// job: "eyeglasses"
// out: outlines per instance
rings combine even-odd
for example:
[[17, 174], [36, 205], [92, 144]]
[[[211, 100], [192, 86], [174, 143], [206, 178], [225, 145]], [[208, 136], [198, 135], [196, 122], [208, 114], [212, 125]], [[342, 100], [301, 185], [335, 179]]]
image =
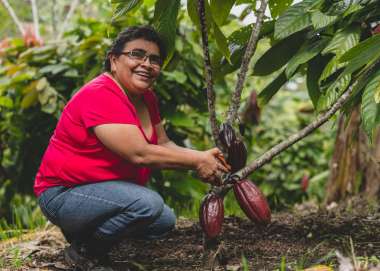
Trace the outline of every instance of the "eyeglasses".
[[141, 49], [134, 49], [134, 50], [126, 52], [122, 52], [121, 54], [126, 55], [132, 59], [135, 60], [142, 62], [144, 62], [148, 57], [150, 65], [157, 67], [161, 67], [162, 65], [162, 60], [160, 56], [155, 54], [152, 54], [148, 55], [146, 51]]

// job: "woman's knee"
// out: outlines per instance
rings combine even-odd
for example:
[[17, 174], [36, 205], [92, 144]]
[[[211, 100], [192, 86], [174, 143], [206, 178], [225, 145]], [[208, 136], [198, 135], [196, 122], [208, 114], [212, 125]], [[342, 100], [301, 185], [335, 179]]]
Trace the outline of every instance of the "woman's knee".
[[143, 217], [152, 221], [156, 220], [161, 214], [163, 212], [164, 208], [164, 202], [162, 198], [157, 192], [150, 190], [148, 190], [144, 195], [144, 196], [140, 198], [139, 202], [136, 207], [136, 213], [141, 217]]

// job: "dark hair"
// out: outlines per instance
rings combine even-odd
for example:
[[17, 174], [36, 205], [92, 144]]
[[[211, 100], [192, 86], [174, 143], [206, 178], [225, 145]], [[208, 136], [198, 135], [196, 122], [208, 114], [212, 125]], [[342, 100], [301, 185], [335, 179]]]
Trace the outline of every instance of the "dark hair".
[[158, 33], [150, 26], [131, 26], [120, 32], [112, 44], [106, 55], [106, 58], [104, 62], [104, 70], [110, 72], [111, 72], [111, 68], [110, 57], [111, 55], [120, 56], [123, 51], [125, 44], [129, 42], [137, 39], [141, 39], [155, 43], [159, 47], [161, 59], [164, 60], [166, 56], [166, 49], [164, 44]]

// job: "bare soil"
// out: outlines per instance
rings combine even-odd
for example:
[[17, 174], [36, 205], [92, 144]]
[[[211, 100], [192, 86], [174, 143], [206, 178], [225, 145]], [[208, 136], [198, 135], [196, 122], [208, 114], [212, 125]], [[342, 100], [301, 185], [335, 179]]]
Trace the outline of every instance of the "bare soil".
[[[198, 222], [182, 218], [178, 220], [176, 229], [163, 239], [153, 241], [125, 240], [111, 252], [115, 270], [165, 270], [169, 271], [224, 270], [243, 270], [242, 257], [246, 259], [250, 270], [280, 270], [281, 263], [284, 266], [281, 270], [298, 270], [318, 264], [326, 264], [337, 268], [338, 264], [336, 250], [351, 258], [361, 259], [367, 263], [377, 265], [380, 258], [380, 210], [378, 202], [369, 202], [361, 198], [354, 198], [339, 205], [322, 208], [312, 204], [303, 204], [291, 211], [273, 214], [271, 224], [265, 227], [259, 227], [244, 218], [232, 217], [225, 218], [223, 231], [217, 244], [205, 249], [202, 233]], [[63, 256], [63, 248], [68, 245], [56, 227], [51, 226], [44, 230], [24, 237], [23, 241], [18, 240], [0, 243], [0, 255], [2, 259], [2, 270], [73, 270], [65, 264]]]

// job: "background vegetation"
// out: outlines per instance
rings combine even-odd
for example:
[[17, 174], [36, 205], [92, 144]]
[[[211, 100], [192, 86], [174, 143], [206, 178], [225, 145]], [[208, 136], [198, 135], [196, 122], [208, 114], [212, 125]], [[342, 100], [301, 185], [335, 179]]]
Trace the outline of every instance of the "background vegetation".
[[[43, 45], [25, 43], [25, 39], [17, 38], [17, 30], [14, 26], [0, 29], [0, 34], [4, 42], [0, 52], [0, 226], [1, 238], [19, 233], [24, 229], [43, 225], [44, 220], [38, 210], [36, 201], [32, 194], [33, 181], [42, 157], [64, 105], [81, 86], [103, 71], [102, 65], [106, 51], [112, 40], [121, 29], [129, 25], [150, 24], [163, 31], [166, 20], [175, 22], [175, 38], [165, 35], [171, 54], [155, 87], [159, 97], [161, 111], [169, 136], [178, 144], [199, 149], [205, 149], [213, 146], [208, 118], [206, 93], [204, 89], [203, 58], [193, 5], [195, 1], [187, 1], [187, 6], [179, 4], [178, 15], [170, 12], [176, 7], [167, 7], [167, 17], [161, 18], [163, 7], [152, 1], [135, 1], [136, 5], [126, 9], [126, 1], [113, 1], [114, 5], [101, 1], [87, 1], [79, 6], [62, 40], [55, 39], [59, 24], [69, 7], [60, 1], [39, 1]], [[266, 20], [257, 52], [253, 61], [257, 64], [251, 67], [244, 92], [241, 121], [246, 126], [244, 138], [249, 150], [249, 161], [254, 159], [307, 124], [316, 116], [317, 110], [322, 111], [339, 96], [331, 85], [336, 77], [342, 72], [342, 68], [326, 71], [325, 78], [330, 80], [319, 82], [324, 86], [319, 96], [311, 90], [310, 76], [305, 80], [304, 76], [318, 56], [327, 63], [337, 63], [338, 53], [331, 48], [327, 56], [322, 56], [321, 51], [332, 40], [335, 33], [349, 25], [356, 25], [361, 18], [357, 12], [361, 6], [349, 13], [346, 9], [327, 10], [322, 1], [316, 1], [322, 5], [309, 14], [305, 7], [315, 1], [303, 1], [295, 12], [288, 12], [278, 20], [298, 20], [306, 12], [311, 21], [298, 22], [302, 26], [289, 31], [275, 32], [273, 19], [284, 13], [291, 1], [284, 5], [276, 7], [271, 5], [271, 15]], [[321, 202], [324, 198], [325, 185], [329, 174], [329, 161], [333, 153], [336, 127], [332, 121], [307, 138], [285, 151], [277, 158], [250, 176], [268, 198], [273, 210], [279, 210], [309, 198]], [[229, 14], [209, 19], [213, 68], [215, 72], [215, 88], [217, 95], [217, 112], [222, 122], [236, 78], [236, 70], [239, 66], [252, 26], [244, 26], [241, 21], [255, 6], [254, 1], [225, 1], [237, 5], [244, 5], [243, 14], [239, 17]], [[160, 192], [176, 211], [178, 215], [197, 217], [199, 202], [208, 188], [190, 172], [161, 171], [155, 173], [150, 186]], [[254, 123], [242, 117], [249, 106], [252, 91], [260, 92], [259, 101], [261, 110], [259, 121]], [[229, 195], [226, 200], [226, 214], [242, 215], [234, 199]], [[23, 20], [31, 22], [31, 12], [22, 5], [22, 9], [16, 11]], [[2, 25], [12, 25], [5, 9], [0, 5], [0, 15], [8, 20]], [[304, 176], [310, 176], [308, 189], [303, 189], [301, 181]], [[214, 7], [219, 1], [211, 1], [210, 13], [215, 13]], [[338, 20], [339, 12], [348, 12], [342, 20]], [[356, 43], [366, 35], [358, 33]], [[366, 126], [368, 131], [375, 127], [373, 123]], [[23, 0], [12, 2], [14, 7]], [[313, 37], [319, 35], [324, 36], [320, 40]], [[274, 80], [282, 83], [268, 84]], [[287, 69], [280, 69], [288, 62]], [[275, 50], [281, 54], [273, 56]], [[343, 86], [337, 93], [343, 93]], [[57, 10], [48, 12], [48, 8]]]

